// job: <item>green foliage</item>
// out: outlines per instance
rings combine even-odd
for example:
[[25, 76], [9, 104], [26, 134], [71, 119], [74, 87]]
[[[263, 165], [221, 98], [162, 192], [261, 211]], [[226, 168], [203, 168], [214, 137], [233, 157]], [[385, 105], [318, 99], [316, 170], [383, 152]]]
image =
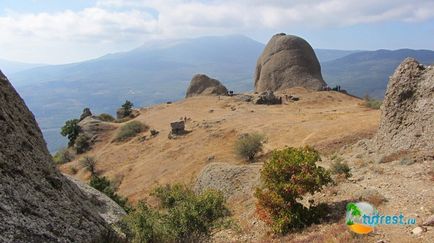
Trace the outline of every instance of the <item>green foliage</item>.
[[130, 236], [133, 242], [198, 242], [208, 237], [212, 228], [216, 227], [218, 220], [226, 216], [228, 212], [225, 206], [225, 200], [222, 193], [213, 190], [209, 190], [199, 194], [194, 193], [191, 189], [183, 185], [177, 184], [172, 186], [168, 185], [156, 188], [151, 195], [158, 199], [160, 209], [152, 209], [143, 202], [140, 202], [135, 210], [127, 216], [126, 222], [130, 230]]
[[97, 119], [98, 119], [102, 121], [109, 122], [114, 122], [115, 120], [115, 118], [109, 114], [105, 113], [103, 113], [99, 115], [98, 114]]
[[368, 95], [367, 94], [364, 98], [364, 103], [365, 101], [364, 105], [369, 108], [374, 109], [380, 109], [382, 104], [382, 100], [374, 99], [372, 98]]
[[121, 107], [123, 108], [124, 114], [125, 117], [130, 116], [132, 112], [133, 103], [131, 101], [127, 100], [126, 100], [124, 104]]
[[91, 173], [91, 175], [95, 175], [96, 173], [96, 160], [92, 157], [88, 156], [84, 156], [81, 160], [80, 158], [80, 163], [85, 169]]
[[138, 121], [131, 121], [120, 128], [115, 138], [115, 141], [124, 141], [135, 136], [140, 133], [148, 129], [148, 126]]
[[104, 176], [100, 177], [93, 173], [91, 177], [90, 184], [90, 186], [94, 188], [103, 193], [109, 197], [128, 212], [132, 209], [129, 205], [127, 198], [124, 198], [120, 196], [116, 193], [116, 189], [113, 185], [113, 184], [109, 179]]
[[77, 119], [73, 119], [65, 122], [64, 126], [61, 129], [61, 135], [67, 137], [69, 141], [68, 144], [69, 147], [73, 146], [80, 132], [80, 127], [78, 126], [79, 120]]
[[57, 153], [53, 156], [53, 160], [55, 164], [63, 164], [71, 161], [74, 159], [74, 155], [71, 151], [66, 148], [63, 148], [56, 152]]
[[308, 146], [304, 148], [287, 148], [278, 151], [274, 151], [271, 158], [264, 164], [261, 174], [262, 187], [256, 189], [255, 196], [258, 198], [257, 211], [261, 219], [271, 225], [274, 232], [283, 234], [295, 228], [301, 228], [316, 222], [319, 220], [326, 210], [322, 204], [317, 206], [311, 205], [308, 209], [296, 200], [302, 200], [304, 195], [308, 193], [312, 194], [321, 191], [322, 187], [332, 181], [328, 172], [323, 168], [316, 165], [316, 162], [320, 160], [318, 152]]
[[346, 162], [343, 162], [343, 160], [337, 159], [331, 164], [331, 168], [330, 169], [331, 173], [340, 175], [344, 175], [346, 178], [351, 177], [351, 173], [350, 172], [351, 170]]
[[84, 134], [80, 134], [75, 141], [74, 147], [76, 150], [77, 154], [80, 154], [85, 152], [89, 150], [90, 148], [90, 141], [89, 137], [88, 137]]
[[235, 151], [237, 155], [250, 161], [254, 159], [255, 155], [259, 152], [262, 151], [263, 143], [265, 139], [264, 135], [257, 133], [253, 133], [249, 134], [246, 134], [242, 136], [236, 141], [235, 146]]

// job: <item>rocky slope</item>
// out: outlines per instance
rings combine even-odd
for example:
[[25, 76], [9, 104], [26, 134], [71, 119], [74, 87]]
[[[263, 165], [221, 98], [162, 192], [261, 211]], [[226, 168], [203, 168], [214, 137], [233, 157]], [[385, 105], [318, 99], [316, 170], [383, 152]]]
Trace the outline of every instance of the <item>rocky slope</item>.
[[285, 34], [276, 34], [271, 38], [257, 62], [254, 78], [255, 88], [255, 92], [263, 92], [268, 90], [275, 91], [295, 87], [303, 87], [314, 90], [320, 90], [324, 88], [326, 84], [322, 77], [320, 65], [314, 51], [307, 41], [299, 37]]
[[5, 76], [0, 72], [0, 210], [0, 242], [95, 242], [116, 240], [116, 236], [109, 225], [97, 212], [86, 195], [73, 183], [68, 180], [55, 168], [39, 128], [32, 114]]

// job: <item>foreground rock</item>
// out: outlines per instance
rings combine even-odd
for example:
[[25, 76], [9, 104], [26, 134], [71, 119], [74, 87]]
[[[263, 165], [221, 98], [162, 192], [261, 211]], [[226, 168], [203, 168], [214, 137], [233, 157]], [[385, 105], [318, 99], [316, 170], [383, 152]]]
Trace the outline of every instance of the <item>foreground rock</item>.
[[296, 36], [282, 34], [278, 34], [273, 36], [266, 46], [263, 52], [257, 62], [254, 79], [255, 83], [255, 91], [260, 93], [269, 90], [274, 91], [281, 90], [293, 87], [303, 87], [314, 90], [321, 90], [327, 85], [322, 77], [320, 64], [311, 46], [303, 39]]
[[186, 93], [186, 98], [195, 96], [204, 95], [228, 95], [228, 91], [226, 87], [221, 84], [220, 81], [211, 78], [206, 75], [202, 74], [196, 74], [192, 79]]
[[109, 224], [114, 225], [121, 221], [121, 219], [127, 214], [122, 207], [121, 207], [107, 196], [94, 188], [68, 175], [63, 175], [70, 181], [77, 185], [86, 196], [88, 200], [92, 202], [95, 207], [97, 213]]
[[433, 94], [434, 90], [434, 68], [426, 68], [413, 59], [408, 57], [398, 67], [389, 81], [385, 97], [382, 108], [382, 112], [379, 130], [376, 137], [376, 141], [380, 150], [387, 152], [393, 152], [401, 150], [430, 150], [434, 149], [434, 98]]
[[111, 242], [116, 240], [116, 236], [110, 226], [97, 212], [95, 208], [80, 189], [61, 174], [55, 168], [39, 128], [32, 114], [4, 75], [0, 72], [0, 210], [0, 242]]

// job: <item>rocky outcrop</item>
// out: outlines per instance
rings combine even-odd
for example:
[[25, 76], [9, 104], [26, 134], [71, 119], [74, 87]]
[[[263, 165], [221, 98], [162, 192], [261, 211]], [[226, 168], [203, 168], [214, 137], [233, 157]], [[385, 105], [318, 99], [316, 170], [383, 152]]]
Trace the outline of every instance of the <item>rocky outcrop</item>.
[[434, 150], [434, 67], [425, 67], [412, 58], [406, 58], [398, 67], [389, 81], [383, 104], [379, 129], [376, 138], [376, 142], [379, 149], [388, 152], [395, 152], [401, 150]]
[[269, 90], [274, 91], [281, 90], [293, 87], [303, 87], [314, 90], [320, 90], [324, 88], [326, 84], [322, 77], [320, 64], [311, 46], [303, 39], [297, 36], [282, 34], [278, 34], [273, 36], [266, 46], [263, 52], [257, 62], [254, 79], [256, 92], [264, 92]]
[[90, 139], [90, 142], [93, 143], [98, 142], [100, 137], [108, 131], [110, 131], [116, 129], [114, 126], [107, 122], [102, 121], [92, 116], [87, 116], [87, 117], [80, 121], [78, 124], [80, 128], [80, 132]]
[[82, 113], [80, 117], [79, 121], [81, 121], [87, 117], [93, 116], [92, 115], [92, 114], [90, 110], [90, 108], [85, 108]]
[[32, 114], [4, 75], [0, 71], [0, 211], [0, 242], [108, 242], [115, 241], [115, 236], [112, 229], [96, 211], [94, 207], [81, 190], [59, 173], [55, 167], [39, 128]]
[[221, 84], [220, 81], [211, 78], [206, 75], [202, 74], [196, 74], [192, 79], [186, 93], [186, 98], [195, 96], [204, 95], [228, 95], [228, 91], [226, 87]]
[[211, 163], [204, 167], [198, 176], [194, 189], [197, 192], [202, 192], [208, 189], [220, 190], [228, 200], [244, 198], [250, 198], [252, 192], [259, 184], [259, 174], [260, 166], [256, 165], [233, 165], [225, 163]]
[[282, 104], [282, 98], [275, 95], [273, 91], [268, 90], [268, 91], [262, 93], [255, 98], [254, 101], [255, 104], [262, 104], [271, 105], [278, 104]]

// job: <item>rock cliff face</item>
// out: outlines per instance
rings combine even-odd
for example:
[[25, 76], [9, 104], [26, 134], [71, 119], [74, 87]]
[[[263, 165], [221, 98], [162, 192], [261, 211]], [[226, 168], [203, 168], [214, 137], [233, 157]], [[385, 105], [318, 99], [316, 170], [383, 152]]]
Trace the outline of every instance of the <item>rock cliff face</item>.
[[273, 36], [266, 46], [263, 52], [257, 62], [254, 79], [256, 92], [263, 92], [268, 90], [275, 91], [295, 87], [303, 87], [314, 90], [320, 90], [327, 85], [322, 77], [320, 64], [311, 46], [303, 39], [297, 36], [282, 34], [278, 34]]
[[58, 172], [54, 166], [39, 128], [32, 114], [4, 75], [0, 71], [0, 205], [0, 242], [90, 242], [105, 241], [109, 242], [115, 237], [110, 227], [96, 211], [78, 187]]
[[221, 84], [220, 81], [211, 78], [206, 75], [202, 74], [196, 74], [192, 79], [186, 93], [186, 98], [201, 95], [227, 95], [228, 91], [226, 87]]
[[425, 67], [412, 58], [406, 58], [398, 67], [389, 81], [385, 97], [383, 104], [380, 125], [376, 138], [377, 146], [382, 150], [388, 152], [395, 152], [401, 150], [430, 150], [434, 149], [434, 67]]

